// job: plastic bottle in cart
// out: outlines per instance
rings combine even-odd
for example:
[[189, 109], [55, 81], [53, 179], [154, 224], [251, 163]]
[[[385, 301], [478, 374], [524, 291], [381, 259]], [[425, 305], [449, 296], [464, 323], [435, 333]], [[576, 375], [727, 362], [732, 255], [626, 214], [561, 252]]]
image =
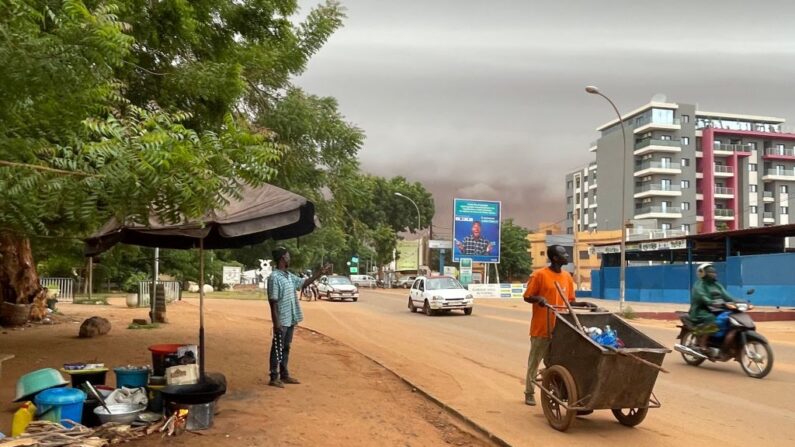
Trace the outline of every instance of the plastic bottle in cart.
[[614, 332], [609, 325], [606, 325], [603, 333], [603, 337], [601, 343], [606, 346], [611, 346], [611, 347], [615, 346], [616, 342], [616, 337]]

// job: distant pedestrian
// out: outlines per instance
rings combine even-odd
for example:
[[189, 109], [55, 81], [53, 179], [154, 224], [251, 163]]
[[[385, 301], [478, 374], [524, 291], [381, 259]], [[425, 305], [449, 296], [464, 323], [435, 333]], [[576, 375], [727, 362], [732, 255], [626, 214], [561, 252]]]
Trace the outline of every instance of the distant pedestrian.
[[532, 406], [536, 405], [534, 397], [534, 382], [540, 362], [545, 356], [549, 347], [551, 334], [555, 324], [555, 314], [546, 307], [548, 305], [557, 308], [566, 307], [556, 287], [556, 282], [572, 306], [589, 307], [597, 307], [591, 303], [575, 301], [575, 288], [572, 276], [560, 268], [569, 262], [568, 255], [564, 247], [557, 245], [548, 246], [547, 255], [550, 265], [533, 273], [528, 282], [523, 301], [533, 304], [532, 318], [530, 327], [531, 347], [528, 359], [526, 378], [525, 399], [526, 404]]
[[329, 266], [319, 269], [315, 275], [307, 279], [303, 279], [289, 272], [290, 255], [287, 249], [283, 247], [278, 247], [272, 253], [273, 259], [278, 268], [268, 277], [267, 288], [268, 299], [273, 323], [273, 338], [270, 355], [270, 378], [269, 385], [282, 388], [287, 384], [300, 384], [299, 380], [290, 375], [288, 368], [289, 355], [295, 327], [299, 323], [303, 320], [303, 316], [296, 291], [301, 290], [311, 284], [320, 276], [329, 270]]

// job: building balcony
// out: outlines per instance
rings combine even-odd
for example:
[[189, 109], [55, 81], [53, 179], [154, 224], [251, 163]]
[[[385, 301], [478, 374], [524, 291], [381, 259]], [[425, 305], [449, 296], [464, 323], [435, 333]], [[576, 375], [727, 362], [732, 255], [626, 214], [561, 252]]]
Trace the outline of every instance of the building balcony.
[[795, 149], [785, 148], [766, 148], [764, 154], [763, 159], [774, 160], [784, 160], [795, 161]]
[[716, 221], [729, 221], [734, 220], [734, 211], [731, 209], [715, 209], [715, 213], [714, 213]]
[[637, 125], [637, 126], [634, 130], [634, 134], [644, 133], [653, 130], [680, 130], [681, 128], [680, 120], [678, 119], [659, 121], [645, 120]]
[[734, 198], [734, 189], [726, 187], [714, 187], [714, 194], [715, 198], [722, 199], [730, 199]]
[[674, 229], [664, 230], [660, 229], [632, 229], [627, 231], [627, 241], [639, 241], [651, 239], [660, 239], [678, 237], [683, 237], [689, 234], [685, 231]]
[[680, 140], [668, 140], [644, 139], [634, 144], [634, 155], [640, 155], [655, 152], [678, 153], [682, 151]]
[[592, 141], [589, 147], [589, 152], [596, 152], [598, 148], [597, 141]]
[[763, 178], [764, 181], [795, 181], [795, 170], [781, 169], [767, 169]]
[[677, 164], [658, 162], [660, 161], [647, 161], [635, 166], [634, 176], [637, 177], [656, 174], [678, 175], [681, 174], [681, 167]]
[[677, 185], [667, 185], [654, 183], [656, 184], [646, 184], [635, 188], [634, 198], [640, 198], [656, 196], [677, 197], [682, 195], [681, 188]]
[[714, 177], [732, 177], [734, 174], [734, 170], [732, 166], [720, 165], [714, 165]]
[[763, 191], [763, 201], [766, 202], [775, 202], [774, 192], [772, 191]]
[[766, 223], [775, 223], [773, 212], [764, 212], [763, 215], [763, 222]]
[[715, 155], [731, 155], [736, 152], [750, 153], [754, 147], [746, 144], [719, 144], [717, 143], [713, 145], [713, 151]]
[[635, 210], [635, 219], [678, 219], [682, 218], [681, 210], [677, 207], [657, 206], [650, 206]]

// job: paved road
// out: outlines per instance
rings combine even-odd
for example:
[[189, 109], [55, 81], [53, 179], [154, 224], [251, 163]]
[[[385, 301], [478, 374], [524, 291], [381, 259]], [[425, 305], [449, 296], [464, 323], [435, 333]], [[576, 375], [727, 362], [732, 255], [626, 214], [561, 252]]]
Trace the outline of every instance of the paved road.
[[[697, 368], [686, 366], [677, 353], [670, 354], [664, 364], [672, 373], [660, 375], [655, 390], [664, 407], [651, 411], [641, 426], [631, 429], [619, 425], [608, 411], [599, 411], [585, 418], [579, 418], [567, 433], [558, 433], [548, 426], [540, 407], [530, 408], [523, 404], [523, 382], [529, 345], [528, 324], [530, 317], [529, 307], [520, 302], [513, 307], [477, 303], [474, 315], [467, 317], [460, 313], [435, 317], [413, 314], [406, 309], [406, 293], [376, 290], [363, 292], [358, 303], [318, 302], [303, 303], [306, 320], [304, 326], [327, 334], [378, 360], [514, 445], [550, 445], [555, 442], [565, 445], [601, 446], [605, 445], [681, 446], [697, 441], [698, 445], [733, 446], [762, 445], [795, 445], [795, 344], [774, 342], [776, 361], [773, 372], [762, 381], [746, 377], [736, 363], [710, 364]], [[676, 333], [674, 328], [638, 326], [643, 331], [665, 345], [672, 346]], [[267, 315], [263, 302], [249, 302], [234, 311]], [[210, 300], [210, 306], [225, 306], [220, 301]], [[407, 424], [413, 416], [407, 413]]]

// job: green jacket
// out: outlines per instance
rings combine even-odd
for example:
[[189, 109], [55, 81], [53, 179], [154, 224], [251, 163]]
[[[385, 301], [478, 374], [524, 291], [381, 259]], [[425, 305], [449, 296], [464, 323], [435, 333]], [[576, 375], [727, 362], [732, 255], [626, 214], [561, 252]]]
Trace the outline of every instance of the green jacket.
[[689, 316], [692, 321], [697, 324], [708, 323], [714, 323], [715, 319], [715, 315], [709, 310], [709, 306], [715, 298], [733, 302], [736, 301], [726, 290], [721, 284], [716, 281], [707, 281], [700, 279], [695, 284], [692, 290], [691, 297], [691, 306], [689, 312]]

